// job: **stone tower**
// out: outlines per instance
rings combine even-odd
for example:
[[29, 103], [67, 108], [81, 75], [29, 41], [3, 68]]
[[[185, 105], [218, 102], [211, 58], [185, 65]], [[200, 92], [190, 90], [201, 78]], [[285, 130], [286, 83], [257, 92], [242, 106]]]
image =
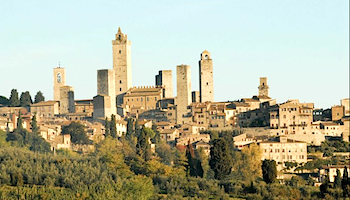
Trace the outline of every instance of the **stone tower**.
[[111, 117], [112, 114], [116, 115], [116, 105], [115, 84], [115, 74], [114, 70], [107, 69], [97, 70], [97, 93], [98, 95], [93, 98], [94, 110], [94, 118], [100, 118]]
[[156, 83], [154, 84], [157, 86], [161, 86], [164, 88], [163, 95], [164, 98], [173, 98], [173, 86], [172, 71], [170, 70], [161, 70], [158, 75], [155, 76]]
[[117, 35], [116, 33], [116, 39], [112, 41], [113, 51], [113, 69], [115, 73], [115, 95], [118, 95], [124, 93], [131, 87], [132, 87], [132, 78], [131, 57], [131, 42], [128, 40], [127, 35], [122, 33], [120, 28], [119, 27]]
[[200, 84], [199, 82], [200, 88], [200, 102], [208, 102], [206, 101], [214, 102], [214, 95], [213, 76], [213, 65], [210, 53], [206, 50], [201, 53], [201, 58], [199, 62], [199, 78]]
[[74, 94], [74, 88], [70, 86], [64, 86], [60, 87], [60, 114], [75, 113], [75, 109]]
[[66, 82], [66, 73], [64, 68], [63, 68], [58, 67], [53, 69], [53, 90], [54, 100], [56, 101], [60, 101], [60, 87], [65, 86]]
[[177, 115], [176, 119], [176, 123], [178, 124], [182, 124], [184, 123], [184, 119], [183, 115], [187, 113], [187, 106], [190, 105], [192, 100], [191, 95], [191, 75], [190, 66], [186, 65], [178, 65], [177, 68], [177, 86], [176, 111], [176, 115]]
[[267, 77], [260, 77], [260, 84], [258, 88], [259, 90], [259, 96], [262, 96], [269, 97], [269, 93], [268, 95], [269, 90], [269, 86], [267, 84]]

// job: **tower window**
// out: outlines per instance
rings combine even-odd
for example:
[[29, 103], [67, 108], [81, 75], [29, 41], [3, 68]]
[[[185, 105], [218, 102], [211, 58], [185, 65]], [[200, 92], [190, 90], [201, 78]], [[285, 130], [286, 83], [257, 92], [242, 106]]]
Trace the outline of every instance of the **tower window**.
[[120, 84], [122, 84], [122, 80], [120, 80]]
[[119, 54], [121, 54], [121, 50], [119, 50]]
[[208, 82], [206, 82], [206, 85], [208, 85]]
[[121, 40], [121, 35], [118, 36], [119, 40]]
[[120, 91], [122, 91], [122, 88], [120, 88]]

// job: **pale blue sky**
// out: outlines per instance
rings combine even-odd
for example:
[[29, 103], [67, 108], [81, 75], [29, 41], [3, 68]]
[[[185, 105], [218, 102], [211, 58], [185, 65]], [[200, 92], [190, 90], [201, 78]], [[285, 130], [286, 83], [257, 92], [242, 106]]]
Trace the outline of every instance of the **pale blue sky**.
[[235, 100], [256, 95], [258, 91], [259, 77], [267, 75], [270, 88], [270, 96], [280, 102], [290, 99], [298, 99], [302, 102], [314, 102], [316, 107], [326, 108], [339, 103], [340, 99], [349, 97], [349, 0], [219, 0], [213, 1], [206, 0], [190, 1], [186, 0], [168, 1], [153, 0], [147, 1], [81, 0], [40, 1], [36, 0], [10, 1], [0, 0], [0, 95], [9, 97], [11, 88], [17, 88], [19, 92], [28, 91], [33, 95], [40, 89], [48, 100], [53, 98], [52, 85], [52, 70], [60, 61], [67, 73], [67, 84], [74, 87], [76, 99], [92, 98], [96, 93], [96, 76], [98, 69], [112, 68], [112, 43], [119, 26], [132, 42], [133, 86], [154, 85], [154, 76], [162, 69], [173, 69], [174, 87], [176, 79], [176, 65], [187, 64], [191, 66], [192, 78], [192, 90], [198, 90], [198, 62], [201, 52], [206, 49], [212, 54], [214, 70], [215, 101]]

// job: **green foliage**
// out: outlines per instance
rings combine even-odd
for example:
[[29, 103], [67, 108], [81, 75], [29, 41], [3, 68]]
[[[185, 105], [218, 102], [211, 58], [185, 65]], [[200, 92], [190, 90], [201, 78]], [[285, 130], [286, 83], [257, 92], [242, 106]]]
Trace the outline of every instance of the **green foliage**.
[[29, 91], [25, 91], [27, 92], [22, 92], [20, 98], [20, 106], [22, 107], [26, 107], [30, 106], [33, 102], [30, 94]]
[[36, 115], [35, 115], [32, 117], [31, 126], [32, 133], [37, 134], [39, 134], [39, 127], [37, 125]]
[[187, 169], [189, 171], [189, 175], [195, 177], [203, 177], [203, 170], [202, 165], [200, 160], [195, 157], [194, 150], [192, 144], [189, 144], [187, 147], [186, 152], [186, 156], [188, 160], [188, 164]]
[[44, 97], [42, 92], [40, 91], [39, 90], [35, 96], [35, 98], [34, 103], [38, 103], [44, 101], [45, 101], [45, 97]]
[[215, 174], [215, 178], [220, 180], [224, 179], [227, 175], [229, 175], [231, 171], [233, 163], [229, 148], [226, 140], [222, 138], [221, 138], [214, 140], [212, 146], [210, 150], [210, 159], [209, 164], [212, 170], [213, 170]]
[[7, 106], [9, 105], [9, 99], [5, 98], [7, 97], [1, 96], [0, 97], [0, 105]]
[[263, 178], [266, 183], [274, 183], [276, 180], [277, 175], [277, 171], [276, 162], [273, 160], [267, 160], [265, 159], [262, 163], [262, 170]]
[[151, 138], [152, 143], [157, 144], [161, 141], [160, 136], [160, 132], [157, 130], [157, 126], [153, 125], [152, 126], [152, 130], [154, 133], [154, 137]]
[[27, 130], [19, 128], [14, 131], [10, 133], [7, 134], [6, 141], [10, 142], [13, 146], [24, 147], [28, 148], [33, 151], [38, 152], [43, 152], [43, 153], [47, 152], [51, 152], [50, 145], [49, 143], [44, 140], [41, 136], [36, 133], [28, 132]]
[[162, 142], [158, 144], [157, 144], [156, 148], [156, 152], [160, 158], [162, 163], [166, 164], [167, 165], [172, 165], [172, 164], [174, 160], [174, 155], [173, 151], [170, 146], [166, 142]]
[[90, 142], [90, 141], [86, 133], [84, 125], [77, 122], [72, 122], [71, 124], [67, 126], [63, 126], [62, 129], [62, 134], [69, 134], [71, 135], [71, 139], [72, 143], [77, 144], [89, 144]]
[[347, 166], [345, 166], [343, 172], [343, 176], [342, 180], [341, 185], [343, 192], [343, 196], [346, 197], [350, 197], [350, 180], [349, 178]]
[[21, 115], [21, 111], [19, 111], [19, 114], [17, 122], [17, 129], [23, 129], [23, 124]]
[[112, 114], [111, 116], [110, 129], [110, 134], [113, 138], [117, 138], [116, 122], [116, 116]]
[[133, 136], [134, 138], [134, 128], [133, 123], [134, 123], [132, 118], [128, 118], [127, 121], [127, 126], [126, 139], [129, 141], [133, 140], [132, 139]]
[[146, 161], [150, 160], [151, 158], [151, 147], [149, 143], [149, 137], [150, 139], [149, 133], [150, 135], [150, 130], [144, 127], [141, 130], [139, 135], [137, 139], [137, 144], [136, 146], [137, 154]]
[[341, 173], [339, 169], [337, 169], [336, 174], [334, 181], [334, 188], [341, 188], [342, 179], [341, 178]]
[[11, 94], [9, 100], [9, 106], [12, 107], [17, 107], [21, 104], [20, 103], [17, 90], [16, 89], [12, 89], [11, 92]]
[[110, 121], [109, 123], [107, 116], [105, 119], [105, 137], [111, 136], [110, 131]]

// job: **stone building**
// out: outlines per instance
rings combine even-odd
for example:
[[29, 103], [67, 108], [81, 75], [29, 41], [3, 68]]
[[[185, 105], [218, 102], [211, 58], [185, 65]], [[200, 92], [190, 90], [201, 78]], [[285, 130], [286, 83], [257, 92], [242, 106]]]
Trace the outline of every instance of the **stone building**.
[[285, 162], [307, 163], [307, 143], [305, 142], [297, 141], [288, 139], [286, 136], [281, 136], [275, 141], [264, 141], [259, 143], [259, 145], [263, 152], [262, 156], [262, 160], [266, 159], [275, 160], [278, 165], [279, 170], [280, 169], [284, 166]]
[[270, 121], [271, 133], [274, 135], [302, 134], [306, 134], [310, 129], [311, 124], [313, 121], [313, 113], [314, 103], [300, 103], [299, 100], [290, 100], [286, 102], [279, 105], [277, 110], [270, 112]]
[[[128, 39], [126, 34], [122, 33], [120, 28], [119, 27], [117, 35], [116, 33], [116, 39], [112, 41], [113, 53], [113, 68], [115, 75], [115, 92], [114, 94], [118, 96], [128, 91], [129, 88], [132, 87], [132, 79], [131, 56], [131, 43]], [[121, 99], [117, 97], [118, 102], [117, 103], [118, 105], [122, 104], [122, 99]]]
[[350, 116], [350, 98], [343, 98], [345, 99], [341, 99], [341, 105], [344, 106], [344, 115], [346, 116]]
[[176, 104], [176, 124], [182, 124], [186, 122], [186, 116], [185, 116], [188, 112], [187, 106], [188, 107], [191, 103], [191, 75], [190, 66], [188, 65], [178, 65], [177, 68], [177, 97], [175, 102]]
[[93, 98], [94, 111], [93, 115], [95, 119], [98, 118], [102, 118], [109, 117], [113, 114], [116, 115], [116, 105], [115, 84], [115, 75], [113, 70], [105, 69], [101, 70], [98, 70], [97, 77], [97, 93], [98, 95]]
[[213, 75], [213, 65], [210, 53], [206, 50], [201, 53], [201, 58], [199, 62], [199, 78], [200, 84], [199, 82], [200, 90], [200, 102], [205, 102], [209, 101], [210, 102], [214, 102], [214, 94]]
[[157, 74], [155, 78], [156, 84], [154, 85], [159, 86], [161, 86], [163, 89], [163, 98], [173, 98], [173, 86], [172, 71], [170, 70], [160, 70], [158, 76]]
[[349, 175], [350, 171], [350, 165], [323, 165], [319, 170], [319, 182], [324, 182], [326, 178], [328, 178], [330, 182], [334, 182], [335, 178], [337, 174], [337, 170], [341, 171], [340, 172], [341, 177], [343, 177], [345, 166], [347, 167], [347, 172]]
[[75, 113], [75, 109], [74, 92], [74, 88], [70, 86], [63, 86], [61, 87], [60, 88], [60, 114], [62, 114]]
[[53, 69], [53, 93], [54, 91], [53, 97], [54, 95], [54, 101], [60, 101], [60, 87], [65, 86], [66, 82], [66, 72], [64, 68], [58, 67]]
[[336, 121], [341, 119], [344, 115], [345, 107], [341, 105], [336, 105], [338, 106], [333, 106], [331, 107], [331, 111], [332, 121]]
[[259, 90], [259, 96], [263, 97], [261, 96], [269, 97], [269, 87], [267, 83], [267, 77], [260, 77], [260, 84], [258, 88]]
[[157, 102], [163, 98], [163, 87], [161, 86], [148, 86], [144, 87], [134, 87], [129, 89], [126, 93], [123, 98], [123, 107], [126, 111], [127, 113], [132, 114], [140, 114], [144, 112], [149, 110], [153, 110], [157, 108]]
[[57, 101], [44, 101], [46, 102], [41, 102], [33, 104], [31, 104], [31, 108], [30, 110], [32, 114], [36, 114], [38, 118], [54, 118], [56, 114], [57, 116], [59, 113], [59, 102]]

